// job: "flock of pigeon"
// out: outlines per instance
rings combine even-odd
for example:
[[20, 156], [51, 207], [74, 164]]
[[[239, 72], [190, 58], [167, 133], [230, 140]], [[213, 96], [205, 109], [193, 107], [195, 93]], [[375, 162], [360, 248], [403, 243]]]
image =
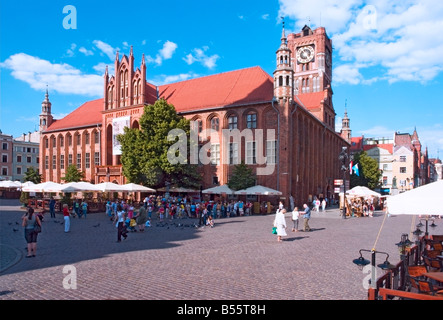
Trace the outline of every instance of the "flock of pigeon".
[[[164, 221], [162, 222], [157, 222], [154, 227], [164, 228], [169, 229], [170, 227], [181, 228], [179, 229], [190, 228], [199, 228], [199, 227], [198, 223], [177, 223], [173, 222], [171, 223]], [[15, 226], [20, 226], [22, 225], [20, 223], [16, 221], [14, 226], [13, 222], [8, 222], [8, 225], [13, 226], [13, 232], [17, 232], [21, 229]], [[53, 220], [52, 221], [53, 223], [63, 225], [65, 221]], [[94, 228], [100, 227], [100, 223], [96, 223], [98, 224], [93, 225]]]

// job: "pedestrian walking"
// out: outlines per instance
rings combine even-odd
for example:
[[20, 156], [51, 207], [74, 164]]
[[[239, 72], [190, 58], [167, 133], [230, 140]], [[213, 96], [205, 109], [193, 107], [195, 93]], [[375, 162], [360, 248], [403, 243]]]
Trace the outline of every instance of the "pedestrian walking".
[[321, 203], [322, 208], [322, 212], [324, 212], [326, 207], [326, 201], [324, 198]]
[[146, 221], [147, 223], [148, 218], [147, 211], [144, 205], [142, 205], [137, 213], [134, 217], [135, 218], [140, 232], [144, 232]]
[[51, 196], [49, 203], [50, 214], [51, 218], [55, 218], [55, 203], [56, 203], [54, 198], [52, 197]]
[[311, 229], [309, 225], [310, 215], [311, 217], [311, 211], [308, 205], [306, 204], [303, 205], [304, 211], [303, 217], [304, 219], [304, 226], [303, 231], [311, 231]]
[[285, 217], [286, 209], [278, 209], [274, 220], [274, 227], [276, 227], [277, 235], [277, 241], [280, 242], [282, 241], [282, 236], [287, 236], [286, 230], [286, 222]]
[[122, 205], [119, 204], [117, 207], [117, 213], [114, 220], [117, 224], [117, 228], [118, 232], [117, 237], [117, 242], [121, 242], [121, 237], [123, 236], [125, 240], [127, 237], [127, 230], [125, 224], [125, 212], [122, 206]]
[[88, 205], [86, 201], [87, 200], [83, 200], [83, 202], [81, 204], [82, 213], [85, 219], [86, 219]]
[[299, 214], [298, 207], [294, 207], [293, 211], [292, 212], [292, 216], [293, 226], [292, 230], [293, 232], [297, 232], [298, 231], [299, 219]]
[[37, 223], [41, 228], [41, 222], [37, 215], [34, 214], [34, 209], [29, 207], [27, 214], [23, 216], [22, 225], [24, 227], [24, 231], [25, 239], [27, 243], [27, 250], [28, 252], [26, 258], [35, 257], [36, 255], [37, 243], [37, 239], [38, 233], [34, 230]]
[[63, 203], [63, 207], [64, 225], [64, 232], [69, 232], [70, 230], [70, 217], [68, 205], [65, 203], [64, 205]]

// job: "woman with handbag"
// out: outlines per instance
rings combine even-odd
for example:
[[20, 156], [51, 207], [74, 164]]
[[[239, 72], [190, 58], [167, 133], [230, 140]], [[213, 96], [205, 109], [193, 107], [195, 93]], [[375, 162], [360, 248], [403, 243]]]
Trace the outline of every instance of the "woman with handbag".
[[26, 258], [34, 257], [36, 256], [37, 240], [37, 236], [41, 229], [41, 222], [37, 215], [34, 214], [34, 208], [28, 208], [28, 212], [23, 218], [22, 225], [25, 229], [24, 230], [25, 238], [27, 243], [27, 247], [28, 253]]
[[285, 217], [286, 209], [278, 209], [276, 213], [275, 219], [274, 222], [274, 227], [276, 227], [277, 237], [278, 242], [280, 242], [282, 241], [281, 237], [283, 236], [287, 236], [286, 230], [286, 222]]

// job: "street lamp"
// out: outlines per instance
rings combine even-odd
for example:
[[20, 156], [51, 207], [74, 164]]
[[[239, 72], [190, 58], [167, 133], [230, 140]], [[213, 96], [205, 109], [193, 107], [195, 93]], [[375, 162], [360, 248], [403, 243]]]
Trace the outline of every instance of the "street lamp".
[[[360, 257], [356, 259], [352, 260], [354, 261], [352, 262], [360, 267], [363, 267], [369, 264], [371, 264], [371, 278], [370, 283], [372, 288], [376, 289], [376, 254], [385, 254], [386, 256], [386, 260], [382, 263], [377, 265], [380, 269], [387, 270], [395, 268], [395, 266], [391, 264], [388, 260], [389, 256], [389, 254], [385, 252], [376, 251], [375, 249], [370, 250], [364, 249], [359, 249]], [[370, 252], [371, 254], [371, 261], [368, 260], [364, 258], [362, 252]]]
[[346, 219], [346, 173], [348, 169], [348, 167], [346, 164], [346, 162], [349, 157], [347, 153], [347, 147], [345, 146], [341, 148], [343, 149], [342, 150], [339, 155], [339, 159], [341, 162], [341, 169], [343, 173], [343, 211], [342, 218], [345, 219]]

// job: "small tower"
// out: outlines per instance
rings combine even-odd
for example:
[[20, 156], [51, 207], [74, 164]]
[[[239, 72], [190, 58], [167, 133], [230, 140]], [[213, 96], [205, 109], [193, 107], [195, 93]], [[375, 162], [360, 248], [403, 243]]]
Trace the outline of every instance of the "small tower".
[[344, 116], [342, 120], [342, 128], [340, 133], [341, 137], [349, 143], [351, 143], [351, 133], [350, 124], [350, 120], [347, 113], [347, 109], [345, 105], [345, 111]]
[[293, 100], [293, 70], [291, 60], [291, 51], [287, 45], [287, 39], [285, 34], [284, 21], [283, 22], [283, 27], [282, 31], [281, 44], [279, 48], [276, 53], [277, 59], [277, 67], [274, 73], [274, 96], [279, 102], [282, 99]]
[[53, 121], [53, 117], [51, 111], [51, 103], [49, 100], [48, 88], [46, 88], [45, 100], [42, 103], [42, 111], [39, 117], [40, 122], [39, 127], [39, 131], [41, 132], [45, 130], [51, 125]]

